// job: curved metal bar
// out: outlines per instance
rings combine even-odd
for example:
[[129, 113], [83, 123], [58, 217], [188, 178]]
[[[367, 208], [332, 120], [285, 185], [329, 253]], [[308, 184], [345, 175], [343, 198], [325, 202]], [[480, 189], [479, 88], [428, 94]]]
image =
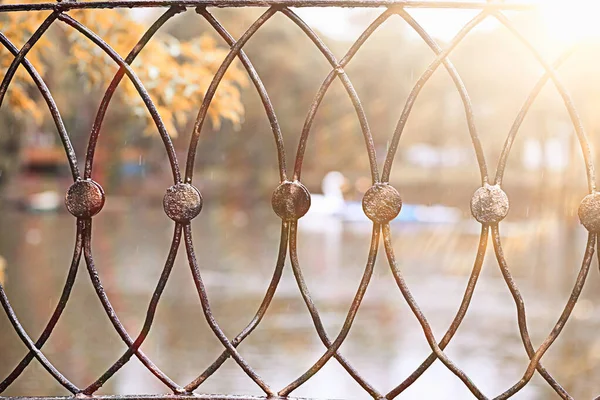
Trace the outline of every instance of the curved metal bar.
[[[230, 65], [240, 52], [242, 48], [246, 43], [256, 32], [259, 28], [277, 12], [277, 8], [271, 7], [254, 22], [231, 48], [228, 54], [214, 76], [209, 87], [206, 92], [197, 116], [191, 137], [186, 164], [185, 179], [186, 184], [192, 182], [195, 157], [200, 134], [210, 105], [217, 89], [222, 79]], [[281, 157], [281, 153], [278, 152], [278, 157]], [[283, 165], [280, 158], [280, 166]]]
[[[514, 300], [517, 310], [517, 318], [521, 339], [525, 347], [528, 356], [531, 360], [534, 355], [535, 351], [532, 344], [528, 330], [524, 301], [516, 284], [508, 268], [502, 249], [498, 226], [492, 226], [492, 239], [494, 243], [495, 254], [504, 279]], [[560, 384], [558, 384], [546, 369], [538, 361], [537, 369], [543, 377], [557, 393], [564, 399], [573, 399]], [[514, 395], [515, 391], [507, 397]]]
[[[487, 246], [488, 228], [482, 227], [476, 260], [459, 309], [451, 325], [439, 345], [440, 349], [444, 349], [453, 337], [467, 312], [483, 263]], [[465, 111], [469, 131], [479, 165], [482, 182], [487, 181], [487, 168], [483, 150], [475, 124], [471, 101], [465, 86], [454, 66], [446, 57], [441, 60], [453, 81], [461, 97]], [[407, 379], [387, 394], [385, 398], [392, 399], [396, 397], [416, 381], [429, 367], [436, 359], [436, 354], [432, 353]], [[419, 35], [434, 52], [438, 56], [444, 52], [439, 46], [414, 18], [402, 8], [396, 11]]]
[[372, 180], [374, 184], [380, 181], [374, 144], [372, 136], [364, 109], [356, 92], [348, 76], [334, 55], [313, 30], [296, 14], [288, 8], [283, 8], [282, 13], [295, 23], [311, 40], [325, 57], [339, 77], [352, 102], [358, 117], [363, 135], [369, 159]]
[[[373, 272], [379, 244], [380, 228], [379, 224], [374, 224], [372, 233], [371, 242], [368, 258], [364, 273], [343, 325], [337, 337], [328, 347], [326, 351], [313, 366], [297, 379], [283, 389], [279, 391], [278, 395], [282, 397], [286, 397], [313, 376], [337, 353], [339, 348], [347, 337], [370, 282]], [[305, 285], [303, 286], [298, 278], [299, 264], [295, 262], [294, 272], [304, 299], [307, 304], [309, 311], [317, 311], [313, 304], [311, 308], [312, 301]], [[291, 227], [292, 244], [296, 243], [296, 228], [297, 222], [294, 222]], [[318, 330], [319, 336], [326, 339], [327, 335], [324, 329]], [[316, 323], [317, 329], [320, 324]]]
[[[50, 91], [42, 78], [30, 62], [23, 56], [21, 62], [39, 90], [46, 102], [52, 116], [68, 159], [74, 181], [80, 177], [75, 154], [58, 109]], [[35, 344], [36, 348], [41, 349], [49, 337], [63, 312], [70, 295], [73, 286], [81, 256], [81, 225], [77, 224], [76, 242], [71, 264], [61, 296], [55, 309], [42, 333]], [[0, 384], [0, 393], [7, 389], [12, 383], [24, 370], [36, 355], [30, 351], [15, 368]], [[0, 32], [0, 43], [15, 57], [19, 56], [19, 51], [5, 35]]]
[[[316, 95], [311, 105], [304, 124], [298, 146], [294, 170], [294, 180], [300, 180], [303, 161], [307, 143], [314, 119], [322, 101], [330, 86], [333, 81], [338, 74], [338, 70], [335, 66], [323, 82]], [[377, 29], [381, 25], [394, 13], [389, 9], [387, 9], [370, 24], [354, 43], [343, 58], [339, 61], [339, 68], [344, 68], [351, 60], [366, 41]]]
[[[97, 270], [95, 266], [92, 254], [91, 246], [92, 224], [92, 219], [85, 221], [83, 236], [83, 250], [89, 276], [98, 297], [107, 315], [113, 326], [121, 338], [128, 348], [132, 348], [134, 344], [133, 340], [129, 335], [117, 316], [115, 311], [110, 302], [103, 287]], [[135, 353], [138, 358], [147, 369], [174, 392], [180, 392], [181, 388], [161, 371], [139, 348]]]
[[[526, 102], [520, 111], [515, 122], [512, 126], [499, 161], [496, 177], [496, 182], [501, 182], [509, 153], [516, 134], [531, 105], [549, 78], [552, 79], [566, 107], [577, 135], [582, 151], [585, 163], [588, 183], [588, 189], [592, 194], [595, 190], [595, 176], [590, 147], [582, 123], [569, 94], [554, 70], [573, 52], [573, 48], [564, 53], [556, 62], [554, 66], [547, 63], [541, 55], [525, 37], [518, 32], [511, 22], [501, 13], [495, 12], [493, 15], [530, 50], [546, 71], [545, 75], [539, 80]], [[535, 354], [526, 327], [526, 323], [524, 305], [521, 297], [512, 278], [508, 275], [505, 279], [516, 302], [519, 316], [519, 325], [522, 339], [528, 355], [531, 360], [524, 376], [519, 382], [498, 397], [498, 399], [507, 398], [520, 390], [531, 378], [536, 368], [544, 378], [562, 398], [567, 399], [572, 398], [552, 377], [541, 365], [540, 358], [555, 339], [554, 334], [558, 328], [557, 337], [570, 314], [568, 302], [561, 317], [566, 316], [564, 321], [559, 320], [551, 334]], [[500, 247], [497, 256], [504, 275], [504, 269], [508, 270]], [[588, 242], [586, 253], [593, 250], [593, 245]], [[577, 290], [575, 286], [570, 302]], [[498, 247], [500, 244], [499, 233], [498, 236]], [[584, 277], [581, 286], [585, 281]]]
[[438, 359], [461, 380], [478, 399], [488, 399], [461, 369], [456, 366], [445, 354], [439, 346], [436, 341], [430, 326], [427, 320], [417, 304], [409, 289], [397, 264], [395, 258], [393, 248], [391, 241], [391, 234], [389, 224], [384, 224], [382, 228], [383, 232], [384, 245], [390, 267], [399, 288], [404, 298], [422, 327], [428, 343]]
[[[546, 72], [538, 81], [519, 112], [512, 126], [505, 143], [499, 160], [496, 175], [495, 184], [501, 185], [504, 173], [509, 154], [519, 129], [531, 106], [543, 88], [550, 78], [550, 73]], [[517, 288], [509, 273], [506, 265], [500, 267], [508, 273], [508, 277], [505, 278], [517, 306], [518, 320], [522, 340], [529, 358], [531, 359], [534, 354], [534, 349], [528, 333], [523, 301]], [[568, 393], [547, 371], [539, 362], [536, 368], [540, 374], [556, 392], [562, 399], [573, 399]], [[561, 55], [554, 63], [553, 68], [557, 68], [575, 51], [575, 45]], [[502, 255], [501, 247], [498, 253]], [[502, 261], [505, 263], [503, 256]]]
[[[243, 50], [239, 50], [238, 57], [246, 70], [260, 97], [268, 117], [275, 141], [277, 152], [280, 179], [282, 182], [287, 180], [287, 173], [285, 149], [280, 127], [272, 104], [267, 91], [257, 72], [249, 59]], [[215, 30], [226, 42], [230, 47], [235, 45], [235, 40], [207, 9], [201, 7], [196, 9], [197, 13], [203, 16]]]
[[[500, 157], [496, 171], [496, 175], [494, 183], [498, 185], [502, 184], [502, 182], [509, 154], [517, 134], [529, 110], [539, 94], [550, 78], [550, 73], [546, 72], [538, 81], [532, 90], [519, 112], [509, 132]], [[553, 65], [553, 69], [556, 69], [564, 63], [575, 50], [575, 46], [572, 46], [557, 59]]]
[[[479, 166], [482, 184], [488, 180], [488, 171], [484, 153], [475, 122], [472, 103], [465, 86], [456, 69], [447, 57], [449, 53], [441, 60], [454, 83], [462, 101], [465, 112], [469, 132]], [[444, 52], [441, 48], [412, 16], [403, 9], [399, 9], [397, 12], [419, 35], [433, 51], [438, 56]]]
[[[278, 255], [275, 269], [266, 293], [255, 315], [248, 325], [231, 341], [232, 346], [237, 347], [244, 339], [250, 335], [262, 320], [268, 309], [278, 286], [282, 275], [285, 262], [289, 233], [289, 222], [282, 222]], [[229, 352], [225, 350], [204, 372], [185, 387], [186, 392], [191, 392], [195, 390], [219, 368], [230, 356]]]
[[[44, 329], [35, 344], [36, 349], [41, 349], [49, 338], [52, 332], [59, 320], [65, 308], [70, 296], [78, 270], [82, 252], [82, 244], [83, 222], [78, 220], [77, 225], [76, 240], [70, 268], [67, 277], [61, 296], [55, 309]], [[14, 369], [0, 384], [0, 393], [4, 392], [12, 383], [15, 379], [19, 377], [35, 356], [34, 351], [30, 351]]]
[[[290, 229], [290, 258], [294, 275], [300, 291], [311, 316], [316, 330], [323, 344], [328, 348], [332, 348], [332, 343], [329, 338], [322, 322], [318, 311], [307, 286], [299, 263], [297, 251], [297, 224], [293, 224]], [[340, 353], [337, 349], [333, 355], [355, 381], [375, 399], [382, 399], [383, 397], [378, 391], [363, 378], [360, 375]]]
[[[396, 127], [389, 147], [382, 174], [382, 181], [388, 182], [400, 138], [416, 100], [421, 90], [425, 84], [441, 64], [447, 61], [448, 56], [464, 38], [468, 33], [489, 15], [488, 11], [484, 10], [468, 22], [456, 35], [445, 50], [439, 53], [435, 59], [421, 76], [411, 91], [407, 99], [406, 103]], [[480, 146], [476, 140], [477, 136], [472, 136], [472, 138], [476, 153], [483, 183], [487, 181], [488, 174], [486, 164]], [[453, 69], [452, 64], [447, 64], [446, 67], [449, 71]], [[437, 52], [437, 48], [433, 51]]]
[[[240, 49], [237, 55], [246, 70], [260, 97], [271, 126], [277, 150], [280, 180], [287, 180], [284, 142], [278, 121], [271, 101], [262, 81], [254, 67], [244, 51]], [[282, 224], [278, 257], [274, 273], [264, 298], [256, 314], [250, 322], [231, 342], [232, 346], [237, 347], [247, 336], [251, 334], [262, 320], [272, 300], [281, 278], [285, 261], [289, 229], [287, 221]], [[229, 357], [229, 353], [226, 349], [203, 373], [185, 387], [186, 392], [191, 392], [196, 389], [218, 369]], [[232, 47], [236, 44], [235, 40], [210, 12], [203, 8], [196, 8], [197, 13], [203, 16], [221, 37]]]
[[13, 60], [6, 72], [0, 85], [0, 106], [1, 106], [7, 91], [8, 87], [20, 64], [24, 61], [27, 54], [47, 30], [59, 16], [59, 12], [55, 11], [46, 18], [21, 49]]
[[125, 69], [125, 72], [134, 85], [140, 96], [144, 102], [156, 125], [167, 152], [174, 180], [176, 182], [180, 181], [178, 162], [170, 137], [158, 112], [153, 102], [143, 84], [133, 70], [114, 49], [92, 31], [73, 18], [64, 14], [60, 14], [58, 18], [63, 22], [72, 27], [90, 40], [108, 55], [114, 62], [118, 64], [120, 68]]
[[[180, 244], [182, 231], [182, 226], [176, 222], [173, 237], [167, 259], [159, 280], [150, 302], [142, 329], [138, 336], [126, 351], [104, 374], [81, 392], [86, 395], [91, 395], [102, 386], [122, 367], [128, 362], [132, 355], [136, 353], [147, 337], [151, 328], [159, 301], [161, 297], [171, 273]], [[181, 394], [185, 392], [180, 386], [174, 388], [175, 394]]]
[[[594, 252], [594, 247], [596, 240], [596, 234], [589, 233], [585, 253], [581, 268], [575, 284], [567, 303], [557, 322], [551, 332], [530, 358], [530, 362], [524, 375], [519, 382], [503, 393], [493, 400], [502, 400], [507, 399], [515, 394], [527, 384], [533, 375], [542, 357], [559, 335], [564, 327], [577, 301], [585, 283], [590, 267]], [[496, 254], [502, 273], [514, 299], [517, 304], [519, 315], [519, 326], [524, 343], [529, 337], [528, 332], [526, 330], [526, 319], [523, 300], [515, 284], [509, 271], [502, 250], [499, 231], [497, 224], [492, 226], [492, 237]], [[530, 340], [526, 341], [531, 345]]]
[[[96, 115], [92, 128], [88, 144], [84, 173], [84, 179], [90, 179], [92, 174], [93, 162], [95, 151], [101, 128], [108, 107], [115, 91], [126, 73], [126, 69], [122, 66], [120, 66], [105, 92]], [[127, 56], [124, 61], [127, 65], [131, 64], [162, 25], [175, 15], [185, 10], [185, 8], [180, 6], [173, 6], [160, 16], [146, 32]], [[176, 183], [181, 181], [179, 167], [176, 161], [171, 167], [174, 171], [174, 178]], [[172, 146], [171, 142], [165, 142], [165, 146]], [[167, 148], [167, 152], [171, 151]]]
[[[78, 393], [79, 389], [61, 374], [47, 359], [28, 335], [20, 323], [7, 297], [1, 284], [0, 285], [0, 301], [10, 321], [18, 335], [29, 350], [52, 376], [63, 386], [73, 394]], [[23, 63], [25, 65], [25, 58], [27, 54], [36, 43], [58, 17], [59, 13], [55, 11], [46, 18], [17, 54], [5, 74], [0, 86], [0, 107], [6, 94], [9, 85], [16, 72], [19, 65]], [[5, 46], [10, 50], [12, 46]]]
[[[439, 344], [439, 349], [444, 350], [451, 340], [461, 324], [468, 309], [484, 262], [489, 234], [489, 228], [486, 226], [482, 226], [476, 259], [459, 309], [449, 328], [443, 337]], [[403, 382], [388, 393], [385, 398], [389, 400], [393, 399], [399, 395], [416, 381], [431, 365], [438, 358], [434, 352], [407, 378]]]
[[494, 17], [506, 27], [517, 39], [523, 43], [547, 72], [554, 83], [555, 86], [561, 96], [566, 107], [573, 125], [580, 144], [586, 167], [586, 171], [588, 184], [588, 189], [591, 194], [596, 190], [595, 174], [590, 146], [580, 117], [577, 112], [572, 99], [570, 95], [556, 73], [554, 69], [541, 55], [537, 50], [514, 26], [511, 21], [499, 12], [493, 12]]
[[70, 392], [74, 394], [78, 394], [80, 390], [57, 370], [36, 346], [30, 337], [26, 332], [20, 323], [14, 311], [11, 306], [3, 288], [2, 284], [0, 284], [0, 301], [13, 327], [20, 338], [30, 351], [43, 366], [58, 382]]
[[216, 321], [211, 310], [207, 294], [196, 259], [192, 239], [191, 225], [189, 223], [183, 226], [184, 234], [184, 238], [188, 260], [190, 267], [200, 300], [205, 318], [211, 329], [232, 357], [250, 378], [270, 397], [275, 397], [276, 395], [272, 390], [242, 357], [226, 336]]
[[[79, 179], [80, 175], [75, 152], [73, 148], [59, 111], [57, 106], [49, 89], [42, 78], [31, 63], [23, 55], [21, 62], [39, 90], [47, 105], [51, 114], [67, 157], [72, 176], [74, 180]], [[18, 57], [19, 51], [5, 35], [0, 32], [0, 42], [13, 56]], [[0, 105], [6, 92], [2, 92], [5, 94], [0, 95]], [[11, 77], [7, 85], [10, 83]]]

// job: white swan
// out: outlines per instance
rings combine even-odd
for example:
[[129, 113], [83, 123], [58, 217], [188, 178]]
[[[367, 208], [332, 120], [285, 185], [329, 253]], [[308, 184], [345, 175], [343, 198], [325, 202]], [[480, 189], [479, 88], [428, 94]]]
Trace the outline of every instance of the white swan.
[[[343, 196], [342, 187], [345, 182], [343, 174], [337, 171], [332, 171], [326, 174], [322, 182], [322, 188], [323, 194], [311, 194], [311, 207], [306, 216], [299, 221], [304, 222], [304, 227], [313, 230], [325, 230], [332, 229], [327, 225], [332, 225], [333, 221], [346, 222], [370, 222], [363, 211], [361, 201], [346, 201]], [[391, 222], [414, 222], [428, 224], [454, 224], [462, 220], [462, 212], [457, 208], [440, 205], [407, 204], [405, 203], [399, 216]]]
[[311, 206], [309, 212], [311, 214], [321, 216], [331, 216], [340, 215], [343, 213], [345, 206], [345, 202], [342, 190], [342, 186], [345, 181], [344, 176], [339, 172], [333, 171], [326, 174], [322, 181], [322, 185], [321, 186], [323, 194], [311, 194]]

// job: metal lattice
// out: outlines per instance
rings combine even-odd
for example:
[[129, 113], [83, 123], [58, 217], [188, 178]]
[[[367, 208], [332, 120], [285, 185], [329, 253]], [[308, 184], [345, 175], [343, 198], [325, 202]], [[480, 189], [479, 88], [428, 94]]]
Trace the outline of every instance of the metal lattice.
[[[50, 110], [68, 159], [74, 182], [66, 196], [67, 209], [76, 217], [77, 231], [71, 266], [60, 300], [41, 335], [35, 341], [22, 327], [0, 284], [0, 300], [15, 330], [29, 351], [9, 375], [0, 382], [0, 393], [7, 389], [35, 357], [67, 391], [78, 396], [91, 396], [134, 356], [173, 393], [159, 398], [198, 398], [194, 393], [230, 356], [268, 397], [288, 397], [334, 357], [358, 384], [375, 399], [394, 399], [410, 386], [438, 359], [464, 383], [477, 399], [489, 398], [444, 352], [465, 317], [481, 271], [490, 234], [500, 270], [516, 304], [521, 339], [530, 360], [521, 379], [494, 399], [508, 399], [524, 388], [537, 371], [562, 399], [572, 398], [544, 367], [540, 360], [560, 334], [571, 314], [588, 275], [600, 227], [600, 195], [595, 192], [595, 179], [590, 148], [583, 126], [569, 94], [555, 71], [571, 54], [570, 49], [553, 63], [547, 62], [505, 16], [503, 11], [526, 9], [530, 5], [522, 4], [377, 0], [135, 0], [22, 4], [0, 4], [0, 12], [51, 10], [50, 14], [21, 49], [16, 48], [0, 31], [0, 43], [15, 56], [0, 86], [0, 105], [19, 66], [23, 66], [38, 87]], [[211, 101], [228, 68], [236, 57], [240, 60], [259, 94], [270, 123], [277, 150], [280, 181], [272, 197], [273, 208], [282, 221], [278, 257], [271, 282], [259, 308], [249, 324], [234, 338], [227, 338], [213, 316], [193, 245], [191, 222], [202, 210], [202, 196], [192, 184], [196, 150]], [[441, 64], [448, 71], [462, 100], [481, 176], [481, 185], [471, 200], [471, 212], [481, 226], [477, 256], [459, 309], [441, 341], [434, 337], [430, 325], [411, 294], [395, 258], [389, 222], [399, 214], [402, 204], [399, 192], [388, 184], [394, 160], [405, 125], [419, 93]], [[581, 203], [579, 216], [589, 234], [581, 269], [562, 313], [550, 333], [538, 348], [534, 348], [529, 335], [524, 301], [513, 279], [502, 249], [499, 227], [509, 208], [508, 198], [501, 188], [507, 160], [517, 133], [533, 102], [549, 80], [555, 85], [567, 109], [584, 156], [589, 193]], [[116, 89], [125, 76], [131, 80], [153, 118], [169, 159], [174, 185], [168, 189], [164, 199], [165, 212], [175, 223], [169, 254], [148, 308], [142, 331], [134, 338], [122, 325], [102, 285], [92, 255], [92, 217], [101, 211], [105, 197], [101, 186], [91, 179], [96, 146], [106, 111]], [[351, 100], [359, 120], [369, 160], [372, 183], [363, 200], [364, 213], [373, 221], [370, 250], [362, 279], [340, 332], [335, 337], [327, 333], [304, 278], [297, 252], [297, 222], [310, 208], [310, 194], [301, 182], [304, 153], [314, 119], [323, 98], [336, 78], [340, 80]], [[192, 6], [231, 47], [229, 53], [214, 76], [201, 105], [192, 134], [183, 176], [169, 135], [154, 104], [140, 79], [130, 65], [164, 23]], [[449, 56], [470, 31], [487, 18], [495, 18], [531, 51], [545, 71], [527, 98], [509, 132], [494, 177], [488, 170], [475, 122], [469, 95]], [[381, 237], [389, 265], [399, 289], [420, 324], [432, 352], [414, 372], [388, 393], [382, 393], [366, 381], [339, 351], [350, 330], [372, 276]], [[393, 134], [381, 173], [365, 111], [345, 68], [367, 40], [386, 20], [396, 15], [407, 22], [436, 55], [411, 91]], [[265, 22], [279, 12], [304, 31], [331, 66], [331, 71], [324, 80], [308, 112], [297, 150], [293, 172], [289, 175], [285, 160], [285, 146], [274, 110], [266, 90], [243, 47]], [[78, 169], [77, 159], [58, 109], [48, 88], [26, 56], [50, 26], [57, 23], [68, 25], [91, 41], [110, 57], [119, 67], [102, 100], [91, 131], [83, 172]], [[174, 382], [139, 349], [150, 332], [158, 305], [182, 241], [206, 320], [224, 348], [222, 354], [194, 380], [184, 385]], [[260, 377], [236, 349], [259, 325], [269, 307], [281, 278], [288, 250], [294, 275], [317, 332], [324, 346], [323, 354], [311, 368], [284, 388], [277, 390]], [[82, 255], [95, 290], [112, 325], [128, 349], [102, 376], [84, 388], [77, 387], [45, 358], [42, 348], [51, 335], [69, 299]], [[161, 7], [167, 9], [147, 31], [124, 60], [103, 39], [69, 15], [71, 9], [99, 9], [116, 7]], [[342, 59], [338, 60], [314, 31], [290, 7], [383, 7], [384, 11], [361, 34]], [[479, 9], [479, 13], [462, 28], [444, 49], [404, 9], [412, 7]], [[242, 7], [262, 6], [267, 9], [236, 41], [208, 10], [212, 7]], [[232, 396], [202, 396], [207, 399], [226, 399]], [[134, 396], [138, 399], [155, 399], [151, 396]]]

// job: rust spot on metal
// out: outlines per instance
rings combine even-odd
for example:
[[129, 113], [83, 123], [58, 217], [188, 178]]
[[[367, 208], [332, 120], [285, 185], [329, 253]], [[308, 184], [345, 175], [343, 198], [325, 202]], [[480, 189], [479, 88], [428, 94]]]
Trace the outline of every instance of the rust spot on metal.
[[486, 184], [483, 186], [476, 190], [471, 201], [471, 212], [474, 218], [479, 222], [483, 224], [494, 224], [499, 222], [505, 218], [509, 210], [509, 201], [506, 194], [499, 185], [492, 185]]
[[187, 223], [198, 215], [202, 209], [203, 201], [202, 197], [198, 189], [191, 184], [183, 183], [179, 183], [168, 188], [163, 200], [163, 207], [168, 217], [177, 222], [183, 223]]
[[97, 182], [87, 179], [89, 180], [79, 180], [72, 184], [68, 190], [66, 195], [65, 202], [68, 211], [77, 218], [90, 218], [100, 212], [104, 205], [105, 201], [105, 195], [103, 189]]
[[399, 192], [391, 185], [382, 183], [378, 183], [368, 189], [363, 198], [362, 205], [364, 211], [368, 218], [377, 223], [387, 223], [397, 217], [401, 210], [402, 202]]
[[578, 212], [579, 217], [582, 224], [589, 232], [596, 233], [600, 232], [600, 193], [594, 193], [586, 196], [581, 202]]
[[285, 221], [291, 221], [299, 219], [307, 213], [310, 207], [311, 203], [310, 193], [304, 185], [298, 181], [285, 181], [278, 186], [275, 190], [272, 197], [272, 206], [276, 214]]

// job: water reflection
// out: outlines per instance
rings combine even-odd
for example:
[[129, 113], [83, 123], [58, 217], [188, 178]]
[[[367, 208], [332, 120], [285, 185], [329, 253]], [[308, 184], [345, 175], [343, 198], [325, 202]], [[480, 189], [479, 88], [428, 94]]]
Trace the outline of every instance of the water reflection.
[[[194, 223], [194, 243], [215, 316], [228, 336], [233, 338], [250, 320], [262, 299], [276, 262], [280, 223], [268, 207], [236, 209], [211, 204]], [[134, 336], [141, 327], [149, 300], [167, 255], [173, 227], [160, 209], [151, 206], [104, 212], [94, 221], [93, 251], [105, 289], [127, 330]], [[0, 213], [0, 253], [6, 260], [6, 291], [30, 336], [38, 337], [60, 295], [71, 256], [75, 232], [73, 217], [66, 214], [29, 214], [12, 210]], [[506, 257], [524, 296], [534, 345], [539, 345], [553, 325], [569, 295], [583, 255], [586, 234], [574, 219], [549, 215], [540, 220], [506, 221], [502, 228]], [[371, 384], [383, 391], [391, 389], [411, 373], [430, 352], [419, 325], [401, 297], [380, 248], [375, 274], [352, 331], [340, 350]], [[476, 253], [479, 225], [467, 219], [455, 225], [400, 224], [393, 227], [395, 252], [409, 284], [430, 322], [439, 341], [458, 308]], [[518, 334], [514, 304], [498, 270], [490, 245], [482, 274], [468, 314], [446, 353], [489, 395], [500, 393], [518, 380], [526, 368], [527, 358]], [[327, 229], [315, 230], [308, 220], [300, 224], [299, 255], [305, 275], [330, 337], [335, 337], [340, 328], [365, 266], [370, 236], [370, 224], [330, 222]], [[205, 323], [184, 254], [181, 249], [143, 351], [168, 375], [182, 385], [190, 381], [220, 354], [223, 348]], [[298, 291], [288, 262], [272, 306], [258, 329], [240, 346], [241, 353], [269, 384], [278, 389], [292, 381], [316, 361], [324, 350]], [[91, 383], [126, 349], [105, 316], [82, 265], [68, 307], [43, 351], [54, 364], [79, 387]], [[546, 366], [575, 398], [590, 398], [598, 393], [593, 377], [600, 373], [600, 341], [596, 334], [600, 325], [597, 311], [598, 281], [594, 266], [575, 312], [562, 335], [543, 359]], [[369, 398], [333, 359], [325, 368], [293, 395], [326, 398]], [[468, 389], [438, 361], [399, 398], [427, 398], [446, 399], [469, 398]], [[134, 358], [101, 389], [100, 393], [162, 393], [166, 389]], [[259, 390], [230, 359], [198, 391], [210, 393], [261, 394]], [[5, 394], [10, 395], [66, 394], [35, 361]], [[3, 313], [0, 317], [0, 377], [5, 377], [27, 352]], [[557, 397], [537, 375], [516, 398], [544, 399]]]

